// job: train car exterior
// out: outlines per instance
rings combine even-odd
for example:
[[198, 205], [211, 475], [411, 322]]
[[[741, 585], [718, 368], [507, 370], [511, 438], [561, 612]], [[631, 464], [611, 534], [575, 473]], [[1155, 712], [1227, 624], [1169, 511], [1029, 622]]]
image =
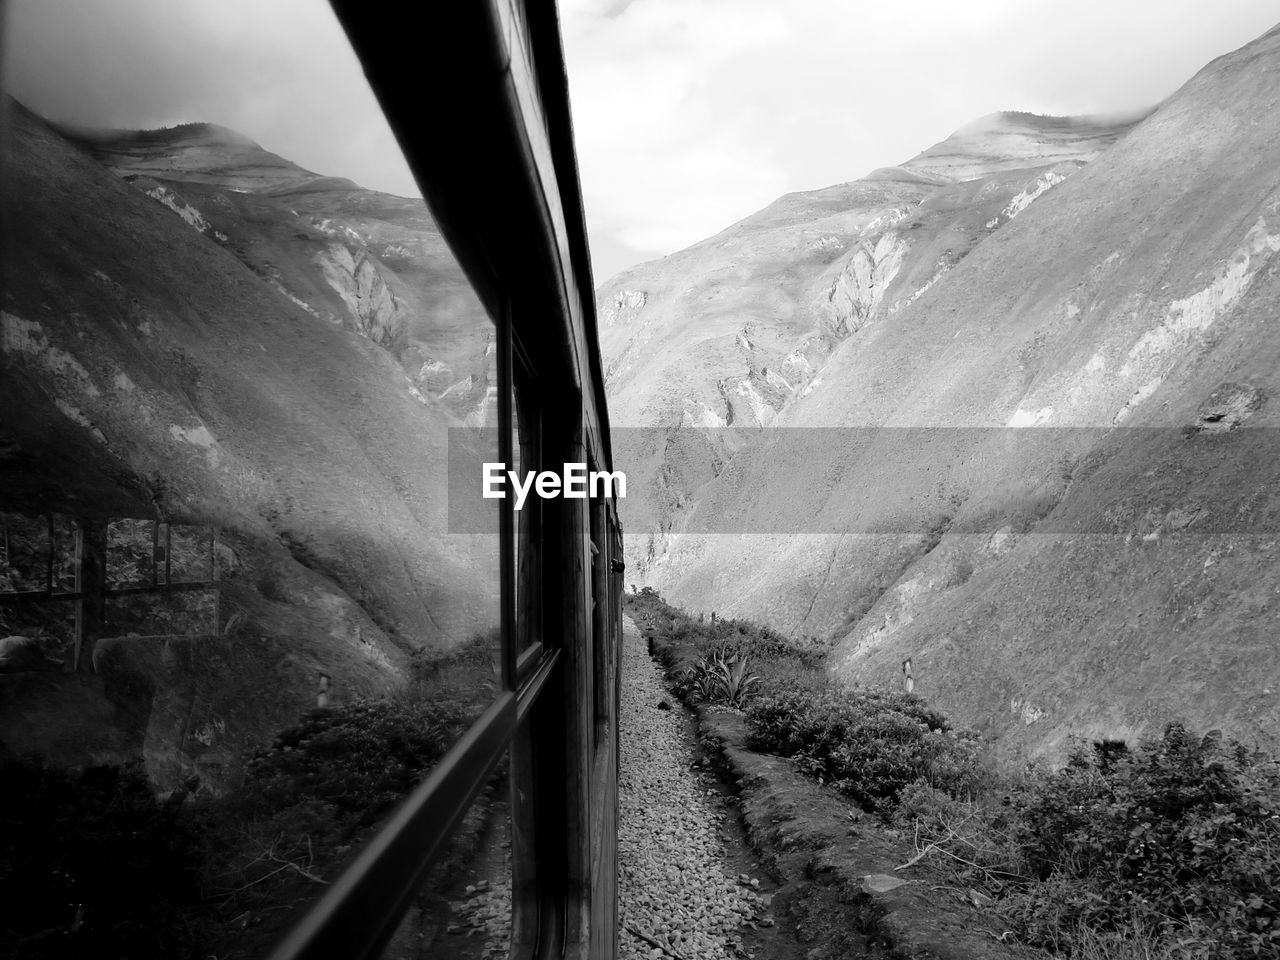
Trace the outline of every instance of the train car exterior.
[[[614, 498], [543, 500], [536, 511], [503, 511], [503, 673], [495, 701], [272, 955], [272, 960], [379, 957], [453, 829], [504, 756], [510, 757], [512, 878], [511, 957], [610, 960], [617, 955], [616, 835], [623, 539]], [[383, 6], [337, 0], [333, 4], [439, 224], [498, 328], [501, 459], [527, 470], [585, 462], [589, 470], [612, 469], [601, 359], [597, 343], [592, 282], [556, 8], [551, 0], [491, 0], [434, 6], [422, 30], [386, 32]]]

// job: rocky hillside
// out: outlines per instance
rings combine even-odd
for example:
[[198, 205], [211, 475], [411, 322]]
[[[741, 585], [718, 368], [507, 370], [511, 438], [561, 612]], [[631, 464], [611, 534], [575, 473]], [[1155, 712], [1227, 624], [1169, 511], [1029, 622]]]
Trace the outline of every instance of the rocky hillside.
[[303, 170], [231, 131], [202, 124], [147, 132], [62, 132], [11, 103], [3, 182], [4, 274], [0, 375], [0, 514], [156, 518], [216, 531], [224, 552], [219, 637], [104, 639], [96, 677], [12, 675], [0, 711], [0, 743], [98, 761], [145, 754], [162, 783], [196, 767], [214, 778], [239, 751], [313, 706], [322, 674], [334, 700], [394, 690], [415, 650], [445, 650], [495, 622], [496, 538], [446, 536], [446, 430], [450, 425], [483, 421], [491, 407], [491, 328], [421, 202], [383, 195]]
[[[901, 166], [878, 169], [864, 179], [812, 192], [792, 194], [698, 245], [614, 277], [599, 292], [602, 343], [614, 425], [647, 429], [616, 436], [634, 487], [645, 492], [630, 503], [630, 531], [646, 533], [643, 547], [631, 551], [641, 568], [659, 560], [664, 548], [646, 536], [678, 529], [695, 490], [714, 476], [724, 461], [795, 402], [822, 388], [831, 354], [873, 322], [899, 318], [978, 244], [1080, 168], [1129, 128], [1129, 124], [1003, 114], [985, 118]], [[1034, 157], [1027, 168], [993, 152], [1005, 148], [1016, 158]], [[976, 179], [955, 179], [951, 174], [987, 171]]]
[[314, 174], [266, 150], [234, 131], [206, 123], [149, 131], [65, 131], [98, 161], [217, 242], [265, 281], [310, 315], [344, 326], [388, 349], [422, 393], [443, 400], [455, 417], [483, 423], [489, 398], [488, 330], [475, 299], [422, 202], [366, 190], [347, 180]]
[[1270, 445], [1279, 340], [1273, 324], [1280, 239], [1279, 29], [1208, 66], [1149, 116], [1111, 122], [1001, 114], [979, 120], [907, 163], [834, 188], [790, 196], [695, 247], [611, 279], [600, 292], [612, 409], [623, 423], [650, 428], [621, 435], [644, 494], [627, 507], [635, 576], [689, 608], [761, 617], [790, 631], [828, 637], [841, 675], [864, 682], [900, 682], [902, 661], [911, 659], [916, 689], [998, 741], [1004, 752], [1060, 754], [1069, 734], [1128, 740], [1171, 716], [1270, 742], [1280, 730], [1274, 644], [1276, 514]]

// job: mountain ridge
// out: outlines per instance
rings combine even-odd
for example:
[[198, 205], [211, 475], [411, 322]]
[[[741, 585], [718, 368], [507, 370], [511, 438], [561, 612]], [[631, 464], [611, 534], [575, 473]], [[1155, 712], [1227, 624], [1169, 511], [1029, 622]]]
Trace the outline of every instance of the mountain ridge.
[[1153, 112], [1153, 108], [1120, 114], [1064, 116], [1043, 115], [1020, 111], [1001, 111], [983, 116], [959, 128], [945, 139], [923, 151], [901, 165], [905, 169], [947, 181], [976, 179], [999, 171], [1049, 165], [1071, 160], [1087, 163], [1122, 137]]

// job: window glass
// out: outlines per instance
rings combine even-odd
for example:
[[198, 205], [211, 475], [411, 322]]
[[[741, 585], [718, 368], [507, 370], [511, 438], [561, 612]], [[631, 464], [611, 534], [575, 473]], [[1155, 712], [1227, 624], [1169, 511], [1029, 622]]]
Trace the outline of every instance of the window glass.
[[[607, 580], [608, 546], [606, 542], [605, 501], [601, 498], [589, 500], [591, 569], [592, 651], [594, 702], [594, 744], [608, 743], [609, 704], [611, 695], [608, 680], [610, 674], [607, 630], [608, 616]], [[595, 464], [590, 464], [591, 471], [595, 471]]]
[[506, 763], [466, 814], [446, 853], [431, 871], [419, 891], [414, 903], [381, 956], [387, 960], [499, 960], [510, 955], [512, 908], [511, 816]]
[[[543, 500], [532, 487], [521, 508], [515, 513], [516, 641], [518, 651], [541, 638], [541, 599], [540, 578], [542, 555], [543, 521], [546, 507]], [[543, 468], [541, 411], [536, 401], [537, 393], [533, 376], [528, 366], [517, 352], [513, 362], [514, 377], [512, 454], [517, 475], [523, 478], [530, 472], [536, 473]]]
[[[22, 412], [0, 426], [0, 782], [0, 820], [25, 823], [10, 864], [5, 937], [61, 944], [74, 932], [82, 955], [262, 957], [501, 690], [499, 501], [484, 500], [468, 534], [449, 534], [446, 494], [449, 428], [498, 425], [498, 332], [431, 217], [329, 5], [321, 0], [276, 14], [248, 1], [140, 0], [123, 8], [90, 0], [15, 0], [5, 7], [5, 107], [0, 110], [0, 269], [6, 280], [0, 335], [0, 410]], [[537, 556], [536, 509], [525, 551]]]
[[119, 518], [107, 522], [106, 581], [110, 587], [138, 587], [154, 585], [157, 572], [163, 577], [166, 570], [165, 553], [167, 546], [167, 533], [156, 537], [160, 530], [167, 530], [169, 525], [150, 520]]
[[36, 592], [46, 590], [50, 557], [55, 552], [47, 517], [25, 515], [14, 513], [0, 514], [0, 592]]
[[73, 662], [77, 607], [70, 599], [57, 599], [73, 593], [76, 586], [76, 526], [68, 517], [52, 515], [34, 516], [0, 511], [0, 674], [39, 672], [62, 672]]

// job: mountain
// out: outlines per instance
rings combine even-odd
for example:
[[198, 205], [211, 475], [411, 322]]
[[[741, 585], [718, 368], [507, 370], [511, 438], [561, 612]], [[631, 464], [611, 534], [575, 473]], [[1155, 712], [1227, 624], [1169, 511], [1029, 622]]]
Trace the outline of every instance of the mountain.
[[348, 180], [311, 173], [233, 131], [211, 124], [190, 124], [158, 131], [63, 131], [103, 165], [225, 246], [247, 267], [313, 316], [344, 325], [389, 349], [414, 384], [425, 393], [445, 399], [451, 411], [461, 418], [482, 423], [493, 398], [489, 392], [488, 326], [469, 287], [451, 257], [423, 202], [365, 190]]
[[974, 180], [997, 173], [1050, 165], [1069, 161], [1088, 162], [1106, 149], [1150, 112], [1146, 111], [1129, 116], [1095, 117], [1052, 117], [1020, 112], [995, 113], [972, 122], [904, 164], [904, 169], [950, 182]]
[[991, 737], [1005, 756], [1062, 755], [1071, 735], [1129, 741], [1173, 717], [1271, 743], [1280, 729], [1275, 687], [1276, 514], [1271, 446], [1279, 337], [1274, 328], [1280, 224], [1279, 28], [1209, 65], [1147, 117], [1103, 120], [1000, 114], [977, 121], [905, 164], [829, 189], [788, 196], [700, 245], [611, 279], [600, 291], [612, 410], [640, 430], [622, 433], [641, 496], [625, 512], [635, 576], [691, 609], [759, 617], [787, 630], [827, 638], [837, 674], [854, 682], [897, 683], [909, 658], [918, 691]]
[[[988, 236], [1094, 157], [1101, 143], [1115, 141], [1132, 123], [1080, 122], [1007, 113], [980, 121], [983, 137], [964, 131], [901, 166], [877, 170], [864, 179], [816, 191], [791, 194], [696, 246], [619, 275], [600, 288], [598, 300], [613, 424], [678, 431], [672, 439], [647, 430], [618, 436], [633, 484], [648, 494], [631, 505], [629, 529], [665, 533], [679, 525], [678, 517], [692, 490], [712, 477], [722, 461], [759, 427], [773, 425], [783, 408], [823, 386], [825, 365], [835, 350], [873, 320], [898, 317]], [[1048, 165], [1009, 169], [989, 156], [994, 144], [1014, 145], [1019, 156], [1036, 155]], [[984, 165], [995, 171], [975, 180], [950, 180], [940, 170], [966, 156], [969, 170]], [[704, 444], [678, 428], [730, 429]], [[647, 544], [634, 558], [642, 567], [659, 557]], [[1031, 132], [1045, 129], [1044, 148], [1030, 146]]]
[[[145, 755], [154, 780], [171, 786], [193, 768], [215, 783], [245, 745], [259, 742], [315, 704], [321, 677], [329, 677], [332, 700], [382, 694], [403, 686], [412, 657], [452, 648], [496, 621], [496, 537], [447, 537], [445, 474], [447, 428], [485, 421], [493, 407], [492, 328], [421, 201], [389, 196], [303, 170], [230, 130], [203, 124], [143, 132], [61, 130], [10, 103], [2, 190], [4, 285], [0, 396], [0, 513], [11, 519], [48, 513], [86, 519], [155, 518], [217, 532], [224, 579], [220, 589], [219, 637], [114, 636], [99, 644], [96, 675], [9, 676], [0, 712], [0, 738], [11, 751], [34, 747], [54, 758], [106, 761]], [[38, 699], [44, 719], [30, 721]]]

